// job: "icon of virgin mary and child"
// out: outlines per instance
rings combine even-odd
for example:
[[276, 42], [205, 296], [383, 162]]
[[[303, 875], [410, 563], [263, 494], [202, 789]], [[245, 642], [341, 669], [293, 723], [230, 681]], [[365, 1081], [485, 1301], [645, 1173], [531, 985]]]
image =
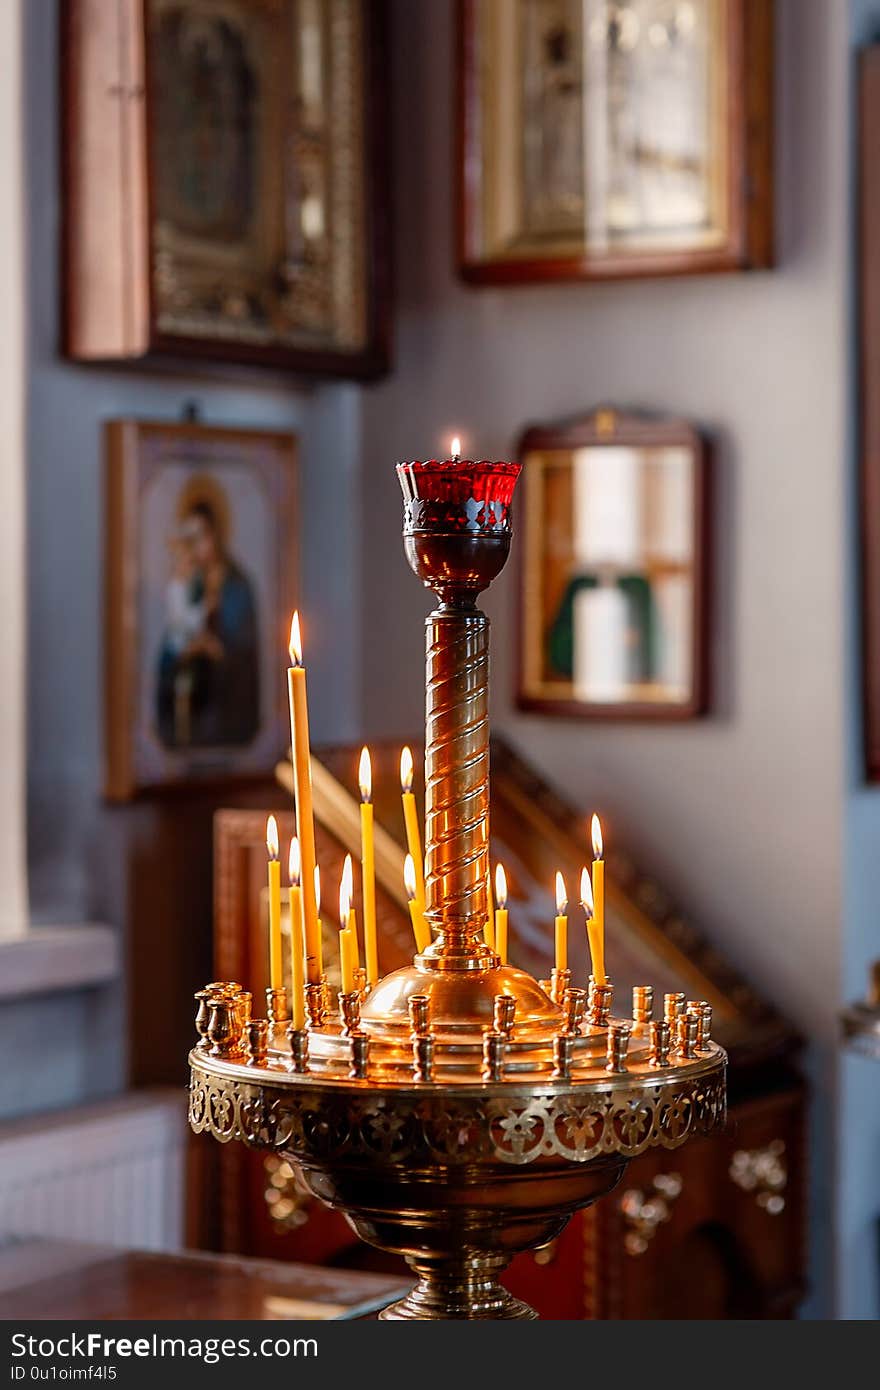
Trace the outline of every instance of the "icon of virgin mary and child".
[[165, 624], [159, 653], [156, 690], [158, 735], [165, 746], [176, 749], [200, 749], [249, 744], [257, 734], [260, 717], [258, 619], [252, 581], [229, 550], [229, 503], [223, 488], [211, 477], [202, 475], [190, 479], [181, 492], [177, 507], [177, 524], [169, 543], [171, 570], [165, 593]]

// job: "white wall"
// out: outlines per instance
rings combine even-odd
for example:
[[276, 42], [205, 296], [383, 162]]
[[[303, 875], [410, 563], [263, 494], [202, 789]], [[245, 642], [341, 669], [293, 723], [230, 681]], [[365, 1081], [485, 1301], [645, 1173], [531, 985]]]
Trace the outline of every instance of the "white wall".
[[574, 413], [604, 401], [691, 416], [717, 442], [716, 563], [713, 650], [716, 691], [712, 715], [682, 728], [594, 725], [520, 716], [512, 709], [514, 574], [499, 581], [492, 596], [495, 722], [578, 804], [602, 808], [610, 836], [618, 832], [738, 966], [816, 1042], [811, 1059], [817, 1087], [814, 1163], [816, 1307], [827, 1306], [828, 1151], [840, 948], [843, 693], [844, 375], [846, 216], [846, 6], [779, 0], [778, 127], [779, 269], [761, 274], [587, 286], [470, 289], [458, 284], [451, 269], [451, 6], [444, 0], [396, 1], [394, 71], [399, 261], [398, 372], [365, 398], [365, 517], [370, 543], [365, 572], [365, 706], [371, 734], [418, 727], [421, 716], [421, 620], [428, 602], [404, 566], [399, 543], [400, 507], [392, 460], [431, 455], [456, 427], [480, 456], [506, 457], [526, 422]]

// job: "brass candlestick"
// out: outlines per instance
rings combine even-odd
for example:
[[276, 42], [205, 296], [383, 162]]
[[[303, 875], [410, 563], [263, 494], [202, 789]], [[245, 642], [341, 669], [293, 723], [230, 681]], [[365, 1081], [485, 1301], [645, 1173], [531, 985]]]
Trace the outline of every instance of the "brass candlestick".
[[485, 942], [489, 833], [488, 620], [476, 607], [477, 596], [503, 568], [510, 546], [509, 511], [518, 465], [451, 461], [398, 465], [405, 501], [404, 541], [411, 567], [441, 602], [426, 622], [426, 910], [434, 940], [406, 967], [383, 977], [364, 999], [341, 996], [341, 1013], [329, 1013], [316, 985], [308, 991], [308, 1031], [274, 1029], [264, 1061], [262, 1029], [251, 1030], [251, 1056], [245, 1057], [229, 987], [219, 982], [199, 994], [199, 1045], [191, 1052], [191, 1118], [193, 1129], [275, 1151], [298, 1163], [314, 1195], [342, 1210], [365, 1241], [404, 1255], [419, 1279], [409, 1296], [380, 1315], [387, 1319], [530, 1318], [536, 1314], [502, 1288], [497, 1278], [515, 1253], [555, 1239], [573, 1212], [613, 1189], [631, 1157], [654, 1145], [675, 1148], [693, 1134], [712, 1132], [725, 1116], [725, 1053], [708, 1037], [708, 1018], [671, 999], [666, 1023], [651, 1023], [651, 989], [642, 987], [631, 1019], [612, 1019], [612, 986], [594, 984], [589, 1000], [565, 972], [556, 972], [549, 992], [524, 971], [505, 964]]

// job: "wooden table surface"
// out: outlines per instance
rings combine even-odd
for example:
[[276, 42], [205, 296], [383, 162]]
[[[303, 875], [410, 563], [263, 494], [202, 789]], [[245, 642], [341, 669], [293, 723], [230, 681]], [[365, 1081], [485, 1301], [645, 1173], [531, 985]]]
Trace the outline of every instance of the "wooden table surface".
[[171, 1254], [41, 1240], [0, 1248], [0, 1317], [5, 1319], [126, 1320], [186, 1320], [229, 1319], [268, 1320], [350, 1318], [367, 1317], [404, 1292], [399, 1279], [370, 1273], [193, 1252]]

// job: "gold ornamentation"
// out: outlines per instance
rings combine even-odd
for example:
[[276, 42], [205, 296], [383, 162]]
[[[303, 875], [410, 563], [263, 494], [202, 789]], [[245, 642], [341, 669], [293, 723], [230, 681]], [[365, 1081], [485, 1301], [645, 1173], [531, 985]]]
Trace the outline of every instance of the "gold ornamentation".
[[647, 1193], [641, 1189], [632, 1188], [625, 1191], [619, 1201], [619, 1207], [625, 1223], [624, 1248], [629, 1256], [639, 1256], [645, 1253], [659, 1226], [669, 1221], [673, 1213], [673, 1207], [683, 1188], [683, 1180], [678, 1173], [657, 1174], [653, 1180], [651, 1190]]
[[274, 1086], [265, 1076], [259, 1085], [210, 1072], [202, 1063], [202, 1054], [193, 1052], [189, 1120], [195, 1132], [207, 1132], [222, 1143], [238, 1138], [249, 1145], [286, 1153], [302, 1162], [352, 1162], [369, 1156], [395, 1163], [441, 1165], [453, 1169], [484, 1161], [522, 1166], [551, 1156], [582, 1164], [614, 1153], [631, 1158], [654, 1146], [676, 1148], [692, 1134], [710, 1132], [725, 1123], [725, 1075], [717, 1067], [706, 1075], [682, 1075], [625, 1088], [618, 1079], [608, 1088], [577, 1083], [560, 1093], [548, 1088], [521, 1092], [515, 1083], [499, 1083], [500, 1094], [466, 1098], [451, 1088], [426, 1093], [347, 1087], [332, 1082]]
[[784, 1194], [788, 1180], [788, 1171], [785, 1159], [785, 1143], [781, 1140], [774, 1140], [763, 1148], [752, 1150], [737, 1150], [732, 1156], [729, 1174], [734, 1183], [743, 1191], [754, 1195], [756, 1204], [770, 1215], [780, 1215], [786, 1206]]

